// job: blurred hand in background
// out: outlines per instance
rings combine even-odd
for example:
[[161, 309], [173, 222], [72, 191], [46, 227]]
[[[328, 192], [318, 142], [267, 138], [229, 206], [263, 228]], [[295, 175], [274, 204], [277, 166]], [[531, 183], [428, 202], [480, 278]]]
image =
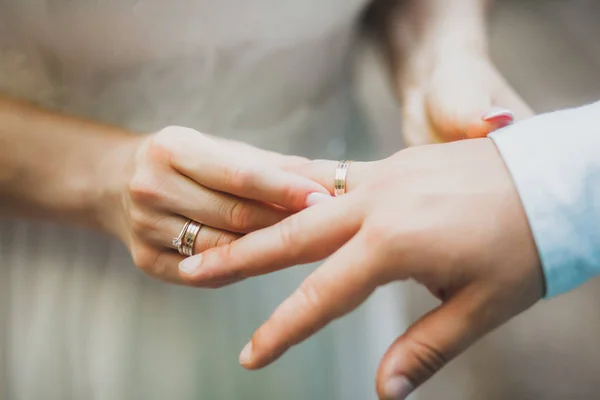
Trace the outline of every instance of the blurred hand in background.
[[458, 0], [451, 3], [443, 0], [405, 1], [392, 1], [380, 0], [373, 12], [376, 27], [387, 49], [396, 93], [402, 105], [403, 131], [406, 144], [410, 146], [472, 138], [484, 137], [491, 132], [510, 123], [515, 119], [523, 119], [533, 115], [533, 111], [500, 74], [488, 55], [485, 15], [489, 0]]

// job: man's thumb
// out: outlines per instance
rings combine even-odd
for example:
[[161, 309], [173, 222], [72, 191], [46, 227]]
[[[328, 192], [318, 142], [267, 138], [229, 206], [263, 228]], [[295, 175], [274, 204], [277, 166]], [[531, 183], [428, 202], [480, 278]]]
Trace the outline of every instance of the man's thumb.
[[441, 369], [453, 358], [465, 349], [477, 339], [482, 331], [481, 327], [472, 326], [474, 322], [472, 313], [468, 311], [474, 307], [456, 297], [432, 311], [414, 324], [391, 345], [381, 362], [377, 376], [377, 391], [381, 399], [388, 400], [402, 400]]

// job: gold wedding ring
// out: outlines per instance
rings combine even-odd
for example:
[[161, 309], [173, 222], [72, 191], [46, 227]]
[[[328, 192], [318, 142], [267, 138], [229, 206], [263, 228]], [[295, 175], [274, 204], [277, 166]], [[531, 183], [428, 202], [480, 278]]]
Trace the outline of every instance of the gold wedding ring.
[[184, 225], [181, 231], [177, 237], [172, 240], [172, 244], [178, 251], [182, 255], [189, 256], [193, 256], [193, 249], [196, 238], [199, 232], [203, 225], [193, 220], [189, 219]]
[[347, 175], [349, 167], [354, 161], [348, 160], [341, 160], [338, 164], [335, 174], [334, 185], [334, 197], [340, 196], [346, 193], [346, 187]]

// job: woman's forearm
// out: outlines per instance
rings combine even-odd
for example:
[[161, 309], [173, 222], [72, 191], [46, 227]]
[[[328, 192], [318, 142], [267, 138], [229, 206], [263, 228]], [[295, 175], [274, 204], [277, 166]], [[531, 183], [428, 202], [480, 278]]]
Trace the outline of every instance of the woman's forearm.
[[110, 182], [116, 178], [112, 171], [118, 163], [119, 147], [135, 137], [128, 132], [48, 112], [24, 103], [0, 98], [0, 215], [54, 220], [61, 223], [81, 225], [97, 228], [102, 228], [102, 204], [108, 201], [116, 182]]

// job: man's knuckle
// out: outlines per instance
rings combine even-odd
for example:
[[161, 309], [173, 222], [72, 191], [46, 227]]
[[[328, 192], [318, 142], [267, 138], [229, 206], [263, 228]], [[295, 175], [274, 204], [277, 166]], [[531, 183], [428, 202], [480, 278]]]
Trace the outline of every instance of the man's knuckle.
[[421, 340], [416, 338], [412, 338], [409, 343], [409, 347], [419, 366], [418, 370], [414, 372], [415, 376], [410, 377], [417, 383], [421, 383], [428, 379], [444, 367], [449, 362], [449, 358], [443, 350], [426, 340]]
[[393, 226], [387, 221], [382, 220], [371, 224], [367, 227], [365, 227], [365, 239], [371, 247], [375, 247], [386, 246], [399, 240], [399, 236], [402, 236], [402, 234], [398, 232], [395, 226]]
[[276, 225], [277, 227], [278, 233], [282, 246], [292, 249], [295, 248], [294, 243], [295, 234], [293, 233], [297, 231], [297, 223], [295, 218], [291, 217], [285, 219]]
[[299, 304], [304, 310], [309, 311], [319, 310], [322, 308], [320, 306], [322, 302], [322, 293], [321, 288], [317, 281], [310, 275], [300, 286], [298, 289], [297, 294], [299, 300]]
[[304, 243], [301, 237], [298, 233], [301, 232], [298, 220], [294, 215], [283, 220], [274, 226], [277, 228], [277, 236], [279, 239], [278, 247], [285, 249], [286, 257], [301, 262], [303, 254]]

